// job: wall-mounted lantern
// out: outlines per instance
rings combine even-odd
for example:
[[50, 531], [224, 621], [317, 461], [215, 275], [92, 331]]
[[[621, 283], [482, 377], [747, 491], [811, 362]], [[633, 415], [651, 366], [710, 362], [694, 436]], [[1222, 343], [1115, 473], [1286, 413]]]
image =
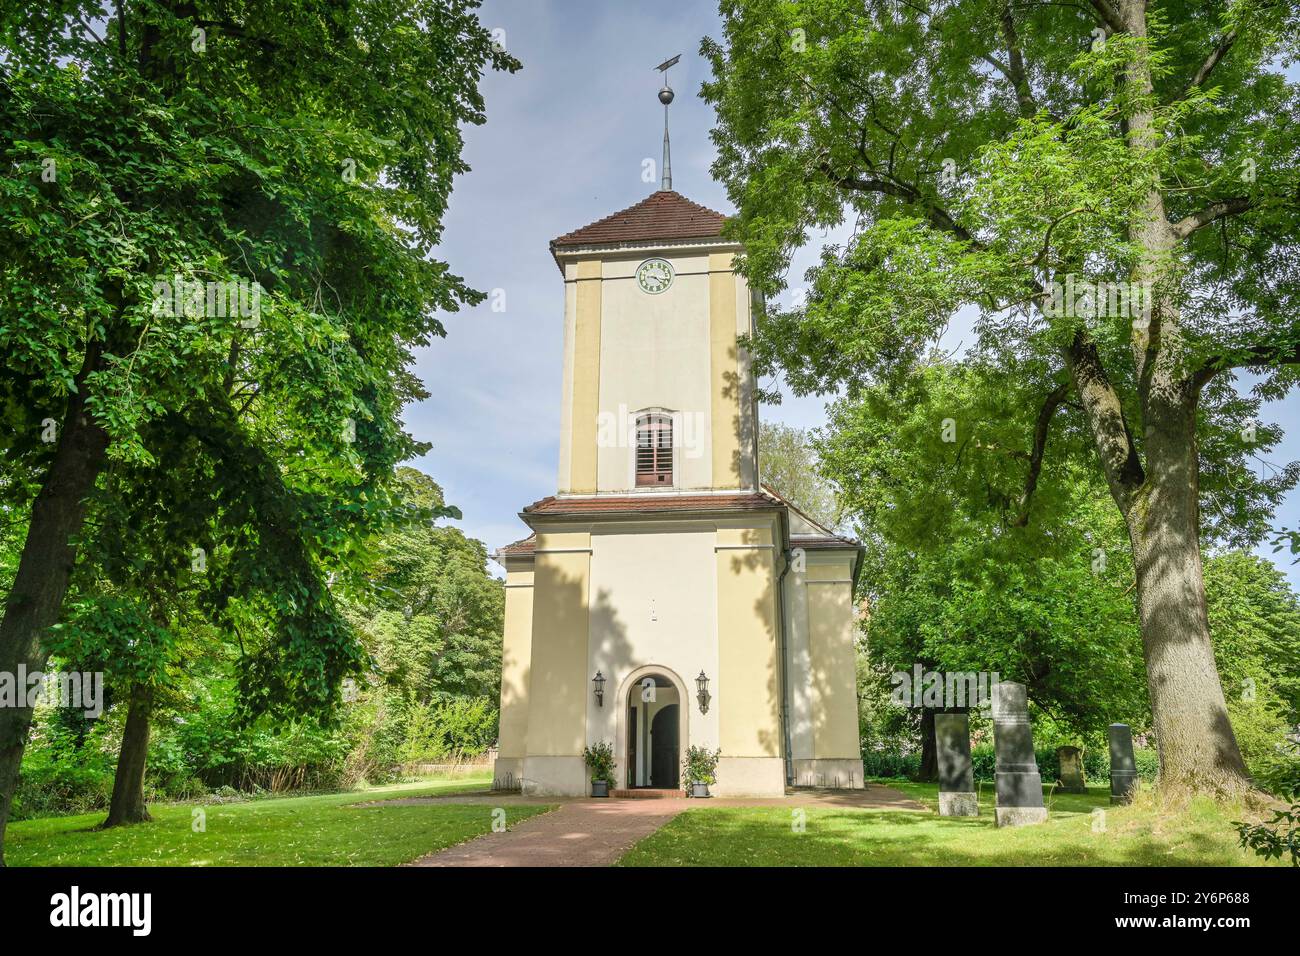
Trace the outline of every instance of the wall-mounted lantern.
[[696, 680], [699, 705], [702, 714], [707, 714], [710, 697], [708, 690], [709, 679], [702, 670]]
[[598, 705], [603, 707], [603, 690], [606, 679], [604, 678], [602, 673], [598, 670], [593, 680], [595, 697]]

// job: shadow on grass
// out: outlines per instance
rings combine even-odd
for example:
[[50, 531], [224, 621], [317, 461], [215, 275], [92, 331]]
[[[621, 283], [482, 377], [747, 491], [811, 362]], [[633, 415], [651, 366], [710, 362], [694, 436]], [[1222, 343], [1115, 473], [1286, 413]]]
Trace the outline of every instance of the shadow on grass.
[[[1128, 808], [1111, 808], [1105, 793], [1092, 792], [1082, 795], [1057, 795], [1048, 823], [1018, 828], [995, 828], [990, 803], [982, 802], [980, 817], [944, 817], [922, 811], [810, 809], [804, 814], [776, 808], [705, 808], [689, 810], [632, 849], [619, 863], [627, 866], [1242, 866], [1258, 862], [1237, 848], [1234, 834], [1225, 816], [1204, 810], [1180, 815], [1160, 815]], [[1107, 810], [1103, 816], [1092, 814], [1099, 806]]]

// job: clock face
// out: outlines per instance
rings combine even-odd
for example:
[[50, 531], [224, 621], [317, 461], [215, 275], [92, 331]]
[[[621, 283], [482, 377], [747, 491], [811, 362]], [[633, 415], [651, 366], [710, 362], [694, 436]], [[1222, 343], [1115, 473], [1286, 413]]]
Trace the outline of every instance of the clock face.
[[653, 258], [645, 261], [638, 268], [636, 274], [639, 287], [648, 294], [658, 294], [667, 290], [673, 282], [674, 272], [670, 262], [661, 258]]

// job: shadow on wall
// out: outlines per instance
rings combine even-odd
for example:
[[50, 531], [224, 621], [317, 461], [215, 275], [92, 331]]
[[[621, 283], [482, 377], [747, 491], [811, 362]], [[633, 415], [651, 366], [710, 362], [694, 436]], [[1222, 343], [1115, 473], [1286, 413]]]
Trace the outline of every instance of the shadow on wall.
[[[736, 552], [729, 562], [734, 575], [748, 577], [761, 573], [765, 583], [753, 606], [754, 617], [751, 622], [730, 622], [719, 616], [719, 630], [732, 626], [759, 623], [757, 640], [761, 641], [765, 659], [767, 703], [763, 710], [775, 706], [771, 728], [759, 727], [756, 738], [762, 752], [755, 754], [728, 754], [724, 745], [722, 755], [739, 757], [762, 756], [780, 757], [784, 755], [784, 743], [780, 729], [781, 667], [776, 617], [777, 607], [775, 588], [775, 548], [757, 548]], [[722, 713], [719, 714], [720, 735], [724, 740], [727, 731], [722, 725]], [[745, 652], [757, 654], [760, 649], [746, 644]], [[736, 692], [727, 688], [719, 681], [719, 693]], [[722, 632], [719, 636], [720, 651], [724, 645]], [[743, 688], [739, 693], [753, 693], [749, 688]]]
[[[629, 660], [631, 645], [608, 590], [602, 590], [589, 605], [589, 564], [578, 568], [579, 562], [589, 562], [589, 555], [577, 554], [539, 555], [534, 580], [528, 666], [523, 669], [516, 687], [503, 681], [502, 711], [522, 707], [526, 712], [521, 750], [534, 755], [580, 756], [587, 742], [589, 709], [595, 705], [594, 667], [589, 671], [589, 646], [597, 649], [597, 660]], [[604, 710], [616, 706], [616, 691], [621, 675], [604, 670]], [[511, 673], [523, 663], [507, 647], [503, 651], [503, 673]], [[609, 740], [614, 734], [616, 725], [612, 715], [602, 736]]]

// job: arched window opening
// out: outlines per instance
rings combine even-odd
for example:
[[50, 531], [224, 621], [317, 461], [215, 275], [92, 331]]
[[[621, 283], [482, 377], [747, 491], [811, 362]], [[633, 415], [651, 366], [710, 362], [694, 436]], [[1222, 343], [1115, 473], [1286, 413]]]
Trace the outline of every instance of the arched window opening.
[[673, 476], [673, 450], [672, 419], [670, 415], [659, 413], [645, 413], [637, 417], [637, 438], [635, 476], [637, 486], [672, 486]]

